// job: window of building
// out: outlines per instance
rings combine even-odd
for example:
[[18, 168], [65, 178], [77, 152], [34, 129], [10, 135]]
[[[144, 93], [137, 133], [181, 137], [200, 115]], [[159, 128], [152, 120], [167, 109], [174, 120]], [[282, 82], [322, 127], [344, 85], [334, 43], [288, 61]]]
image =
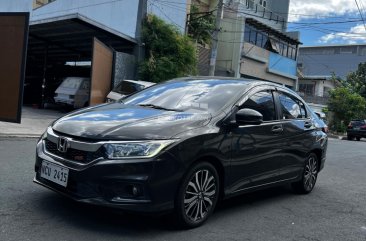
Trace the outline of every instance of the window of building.
[[263, 115], [263, 121], [269, 121], [276, 120], [276, 114], [273, 96], [271, 91], [264, 91], [263, 92], [259, 92], [251, 96], [241, 107], [241, 109], [245, 108], [249, 108], [257, 111]]
[[324, 49], [323, 52], [324, 55], [334, 54], [335, 53], [334, 49]]
[[365, 56], [366, 56], [366, 48], [364, 48], [360, 50], [360, 55]]
[[340, 53], [343, 54], [352, 54], [353, 50], [352, 52], [352, 48], [346, 47], [341, 47], [340, 49]]
[[264, 0], [259, 0], [259, 4], [264, 7], [266, 7], [266, 1]]
[[257, 46], [279, 54], [285, 57], [287, 57], [296, 60], [297, 56], [297, 50], [296, 52], [297, 46], [298, 45], [287, 43], [289, 42], [282, 41], [276, 37], [272, 36], [269, 36], [268, 33], [259, 30], [252, 26], [248, 24], [245, 25], [244, 37], [244, 41], [252, 44]]
[[309, 96], [313, 96], [314, 94], [315, 85], [313, 84], [299, 84], [299, 92], [304, 93], [304, 94]]
[[284, 119], [291, 119], [306, 118], [306, 110], [304, 104], [300, 101], [294, 97], [290, 97], [289, 95], [283, 93], [279, 93], [279, 98], [282, 109], [283, 120]]

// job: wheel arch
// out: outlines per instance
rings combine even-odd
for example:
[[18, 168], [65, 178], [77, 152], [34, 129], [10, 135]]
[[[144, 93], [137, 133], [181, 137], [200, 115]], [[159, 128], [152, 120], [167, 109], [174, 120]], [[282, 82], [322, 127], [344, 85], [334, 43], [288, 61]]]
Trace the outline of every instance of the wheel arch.
[[323, 150], [322, 150], [318, 148], [313, 150], [309, 153], [314, 153], [316, 155], [317, 159], [317, 166], [319, 172], [320, 170], [321, 165], [321, 161], [323, 154]]

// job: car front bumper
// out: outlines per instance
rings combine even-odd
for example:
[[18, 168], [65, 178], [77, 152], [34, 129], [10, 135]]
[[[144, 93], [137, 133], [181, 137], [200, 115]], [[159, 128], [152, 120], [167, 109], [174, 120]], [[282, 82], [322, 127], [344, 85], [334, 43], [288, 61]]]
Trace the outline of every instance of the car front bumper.
[[[160, 212], [174, 208], [174, 199], [178, 187], [181, 174], [180, 166], [177, 160], [169, 152], [165, 152], [155, 158], [150, 159], [122, 160], [107, 160], [103, 159], [95, 161], [85, 165], [75, 165], [69, 160], [57, 157], [51, 154], [46, 151], [44, 141], [41, 140], [37, 145], [37, 152], [35, 166], [35, 173], [34, 182], [79, 202], [104, 206], [114, 207], [126, 210], [144, 212]], [[41, 177], [40, 171], [43, 160], [69, 170], [68, 177], [67, 186], [65, 187]], [[136, 196], [131, 191], [132, 187], [136, 187], [139, 192]]]

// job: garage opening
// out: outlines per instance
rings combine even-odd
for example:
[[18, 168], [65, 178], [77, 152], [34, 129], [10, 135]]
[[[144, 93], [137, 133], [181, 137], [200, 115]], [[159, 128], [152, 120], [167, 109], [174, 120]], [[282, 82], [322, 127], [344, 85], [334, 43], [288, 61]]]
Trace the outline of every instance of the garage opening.
[[[120, 76], [117, 72], [125, 71], [129, 72], [129, 76], [134, 75], [134, 71], [129, 64], [129, 70], [124, 69], [127, 64], [122, 62], [115, 61], [117, 54], [122, 53], [128, 56], [133, 56], [134, 51], [136, 44], [135, 40], [126, 36], [122, 36], [101, 25], [79, 15], [75, 14], [66, 16], [32, 22], [30, 22], [27, 60], [24, 90], [24, 105], [30, 105], [38, 108], [42, 108], [50, 106], [57, 107], [55, 104], [55, 91], [66, 78], [71, 77], [93, 80], [93, 84], [89, 84], [89, 86], [98, 86], [99, 89], [104, 89], [103, 93], [99, 93], [98, 100], [94, 104], [102, 102], [105, 94], [104, 92], [113, 86], [114, 76]], [[102, 61], [93, 66], [93, 48], [96, 47], [95, 41], [102, 43], [104, 47], [110, 50], [112, 58], [112, 64], [106, 64]], [[92, 73], [96, 73], [100, 76], [109, 76], [109, 82], [98, 78], [93, 78]]]

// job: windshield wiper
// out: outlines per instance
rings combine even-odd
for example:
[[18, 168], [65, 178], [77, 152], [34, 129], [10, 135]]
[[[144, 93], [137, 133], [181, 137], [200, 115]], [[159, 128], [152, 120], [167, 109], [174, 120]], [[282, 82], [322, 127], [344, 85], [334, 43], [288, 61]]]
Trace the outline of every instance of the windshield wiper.
[[152, 104], [140, 104], [139, 106], [151, 108], [156, 109], [169, 111], [182, 112], [182, 110], [176, 109], [164, 108], [166, 107], [159, 106]]

